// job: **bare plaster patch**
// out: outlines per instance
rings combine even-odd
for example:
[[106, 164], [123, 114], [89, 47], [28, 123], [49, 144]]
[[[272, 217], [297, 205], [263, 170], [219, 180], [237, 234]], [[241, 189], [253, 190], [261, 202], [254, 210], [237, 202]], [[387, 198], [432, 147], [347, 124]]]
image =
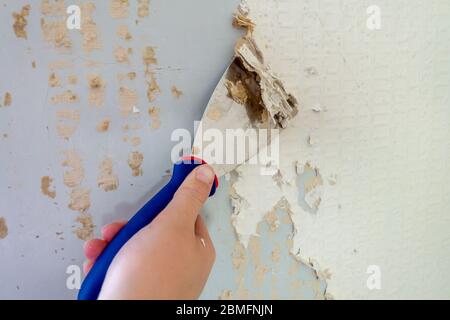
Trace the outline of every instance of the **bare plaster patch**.
[[128, 18], [129, 14], [129, 1], [127, 0], [110, 0], [109, 5], [109, 12], [112, 18], [117, 19], [124, 19]]
[[117, 28], [116, 35], [121, 39], [125, 41], [129, 41], [132, 40], [132, 36], [129, 31], [129, 29], [127, 25], [119, 25]]
[[129, 116], [132, 112], [134, 107], [136, 107], [138, 103], [138, 97], [137, 92], [133, 90], [128, 88], [128, 87], [123, 86], [119, 88], [119, 101], [120, 111], [122, 116], [125, 117]]
[[171, 88], [172, 95], [177, 99], [179, 99], [183, 94], [183, 92], [178, 88], [176, 87], [178, 86], [173, 85]]
[[82, 225], [78, 227], [74, 230], [75, 235], [81, 240], [87, 241], [93, 238], [95, 225], [93, 224], [93, 220], [91, 215], [86, 214], [82, 214], [76, 218], [76, 222], [77, 222]]
[[133, 152], [129, 155], [128, 164], [129, 166], [132, 171], [132, 175], [135, 177], [140, 176], [143, 174], [143, 171], [141, 167], [144, 159], [144, 155], [142, 153], [135, 151], [137, 152]]
[[156, 80], [155, 73], [151, 66], [158, 64], [155, 51], [153, 47], [148, 46], [144, 48], [142, 56], [143, 61], [145, 68], [144, 70], [145, 80], [147, 83], [147, 97], [149, 102], [153, 102], [156, 98], [156, 94], [160, 93], [160, 88]]
[[155, 130], [160, 128], [161, 124], [160, 115], [159, 117], [160, 109], [157, 107], [150, 107], [148, 110], [151, 120], [151, 128]]
[[7, 107], [11, 106], [12, 102], [12, 96], [10, 92], [6, 92], [4, 96], [3, 102], [3, 106]]
[[52, 186], [53, 179], [52, 178], [48, 176], [45, 176], [41, 178], [41, 192], [46, 196], [53, 199], [56, 197], [56, 192]]
[[26, 27], [28, 23], [27, 18], [29, 15], [31, 7], [29, 4], [23, 6], [20, 12], [13, 12], [12, 16], [13, 16], [14, 21], [13, 28], [15, 34], [17, 38], [22, 38], [27, 39], [27, 36]]
[[58, 124], [57, 127], [57, 132], [59, 137], [65, 139], [65, 140], [69, 140], [75, 133], [76, 132], [78, 127], [77, 125], [67, 124]]
[[67, 50], [72, 47], [72, 43], [66, 26], [66, 22], [65, 18], [60, 19], [56, 20], [49, 20], [45, 18], [41, 18], [41, 31], [46, 42], [51, 43], [54, 47], [58, 49]]
[[94, 2], [86, 2], [81, 5], [81, 20], [82, 25], [81, 32], [83, 36], [83, 47], [85, 52], [88, 53], [101, 48], [101, 44], [99, 38], [99, 34], [98, 27], [92, 17], [93, 13], [96, 8]]
[[49, 76], [49, 77], [48, 81], [49, 87], [53, 88], [57, 87], [61, 87], [61, 81], [59, 76], [54, 72], [52, 72]]
[[64, 120], [80, 121], [80, 110], [78, 109], [60, 109], [56, 111], [56, 116], [59, 121]]
[[54, 104], [73, 104], [78, 102], [78, 96], [70, 90], [67, 90], [62, 93], [54, 95], [51, 99], [51, 102]]
[[82, 188], [78, 187], [73, 189], [72, 190], [70, 194], [70, 202], [68, 207], [72, 210], [75, 211], [82, 213], [89, 209], [90, 205], [90, 190], [86, 188]]
[[66, 6], [64, 0], [41, 0], [41, 13], [46, 16], [56, 17], [61, 16], [65, 16], [66, 14]]
[[84, 169], [82, 164], [82, 160], [80, 156], [77, 151], [73, 150], [69, 150], [64, 152], [65, 158], [62, 162], [63, 167], [68, 169], [64, 172], [63, 181], [66, 186], [70, 188], [74, 188], [79, 186], [84, 178]]
[[128, 64], [129, 62], [129, 56], [128, 58], [129, 53], [129, 49], [125, 48], [121, 46], [119, 46], [114, 49], [114, 55], [117, 62], [123, 64]]
[[104, 105], [105, 94], [106, 88], [106, 82], [97, 74], [90, 74], [89, 76], [88, 74], [89, 88], [88, 101], [90, 106], [101, 107]]
[[5, 239], [8, 235], [8, 229], [5, 218], [1, 217], [0, 218], [0, 239]]
[[97, 179], [97, 182], [98, 186], [106, 192], [111, 191], [113, 191], [117, 189], [119, 184], [117, 176], [113, 173], [113, 163], [111, 158], [107, 158], [101, 163], [100, 168], [100, 173]]
[[110, 119], [108, 118], [104, 118], [106, 119], [103, 119], [97, 124], [96, 129], [97, 132], [105, 132], [109, 130], [110, 124]]
[[138, 0], [137, 9], [137, 14], [139, 18], [143, 18], [149, 16], [150, 8], [150, 0]]

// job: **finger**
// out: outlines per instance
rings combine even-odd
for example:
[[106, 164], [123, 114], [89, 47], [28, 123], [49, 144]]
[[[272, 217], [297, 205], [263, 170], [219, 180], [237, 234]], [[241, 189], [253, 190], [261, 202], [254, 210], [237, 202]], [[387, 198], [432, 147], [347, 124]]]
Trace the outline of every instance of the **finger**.
[[84, 244], [84, 253], [87, 259], [90, 260], [94, 260], [94, 262], [97, 258], [103, 251], [107, 245], [107, 242], [104, 240], [97, 239], [93, 239], [88, 241]]
[[192, 226], [194, 226], [196, 220], [201, 208], [208, 198], [215, 176], [213, 169], [207, 165], [202, 165], [193, 170], [188, 176], [174, 195], [173, 199], [165, 210], [165, 214], [170, 215], [176, 219], [180, 219], [184, 222]]
[[91, 269], [94, 263], [94, 261], [90, 260], [83, 262], [83, 271], [85, 275], [87, 275]]
[[199, 237], [204, 239], [206, 243], [211, 241], [210, 237], [204, 218], [200, 215], [199, 214], [195, 223], [195, 234]]
[[197, 219], [195, 224], [195, 228], [196, 236], [199, 242], [203, 252], [206, 254], [207, 260], [211, 262], [211, 264], [214, 262], [216, 255], [215, 249], [212, 241], [209, 234], [204, 218], [200, 215], [199, 215]]
[[106, 225], [102, 228], [101, 232], [105, 241], [110, 242], [115, 236], [127, 223], [127, 221], [123, 220], [119, 221], [117, 221], [110, 224]]

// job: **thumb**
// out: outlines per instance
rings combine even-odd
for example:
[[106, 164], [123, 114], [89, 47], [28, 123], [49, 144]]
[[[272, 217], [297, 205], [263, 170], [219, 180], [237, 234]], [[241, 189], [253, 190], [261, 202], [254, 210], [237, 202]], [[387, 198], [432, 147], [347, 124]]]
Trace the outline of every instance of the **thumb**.
[[212, 168], [207, 165], [202, 165], [193, 170], [186, 178], [175, 194], [172, 200], [165, 210], [167, 214], [174, 215], [174, 218], [178, 219], [182, 219], [191, 224], [194, 225], [200, 210], [208, 198], [215, 178], [215, 174]]

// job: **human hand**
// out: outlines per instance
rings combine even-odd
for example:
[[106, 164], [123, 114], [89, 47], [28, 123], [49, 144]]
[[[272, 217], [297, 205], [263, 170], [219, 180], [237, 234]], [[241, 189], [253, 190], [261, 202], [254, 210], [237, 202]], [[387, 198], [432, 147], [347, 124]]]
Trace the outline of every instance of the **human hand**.
[[[185, 180], [167, 207], [154, 219], [152, 223], [142, 229], [124, 245], [114, 259], [109, 268], [98, 299], [195, 299], [199, 297], [207, 280], [215, 259], [215, 250], [203, 218], [199, 215], [201, 208], [208, 198], [215, 176], [213, 170], [207, 165], [202, 165], [194, 170]], [[84, 265], [84, 273], [88, 273], [97, 258], [108, 244], [127, 222], [119, 221], [105, 226], [102, 230], [103, 239], [94, 239], [85, 243], [84, 252], [87, 259]]]

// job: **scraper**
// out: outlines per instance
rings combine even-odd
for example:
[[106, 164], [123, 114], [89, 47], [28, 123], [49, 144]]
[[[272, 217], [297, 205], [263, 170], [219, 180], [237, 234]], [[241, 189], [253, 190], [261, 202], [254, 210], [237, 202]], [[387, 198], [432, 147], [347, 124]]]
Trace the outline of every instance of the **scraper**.
[[247, 137], [255, 140], [257, 148], [248, 148], [239, 162], [217, 163], [213, 157], [208, 156], [204, 159], [200, 158], [211, 141], [204, 142], [203, 133], [210, 129], [220, 132], [224, 138], [227, 130], [242, 130], [247, 133], [252, 128], [256, 132], [260, 129], [285, 129], [289, 122], [298, 113], [298, 104], [295, 98], [286, 92], [281, 82], [273, 75], [265, 64], [261, 53], [251, 38], [246, 36], [240, 39], [236, 46], [234, 59], [220, 80], [207, 106], [193, 143], [192, 155], [183, 158], [174, 165], [172, 178], [159, 192], [140, 209], [118, 233], [98, 258], [82, 284], [78, 296], [78, 300], [97, 300], [109, 267], [116, 255], [127, 241], [144, 227], [151, 223], [156, 216], [168, 205], [179, 187], [192, 170], [198, 166], [208, 162], [215, 169], [216, 177], [209, 196], [214, 195], [218, 186], [218, 177], [222, 176], [250, 159], [270, 144], [270, 139], [258, 139], [258, 134]]

